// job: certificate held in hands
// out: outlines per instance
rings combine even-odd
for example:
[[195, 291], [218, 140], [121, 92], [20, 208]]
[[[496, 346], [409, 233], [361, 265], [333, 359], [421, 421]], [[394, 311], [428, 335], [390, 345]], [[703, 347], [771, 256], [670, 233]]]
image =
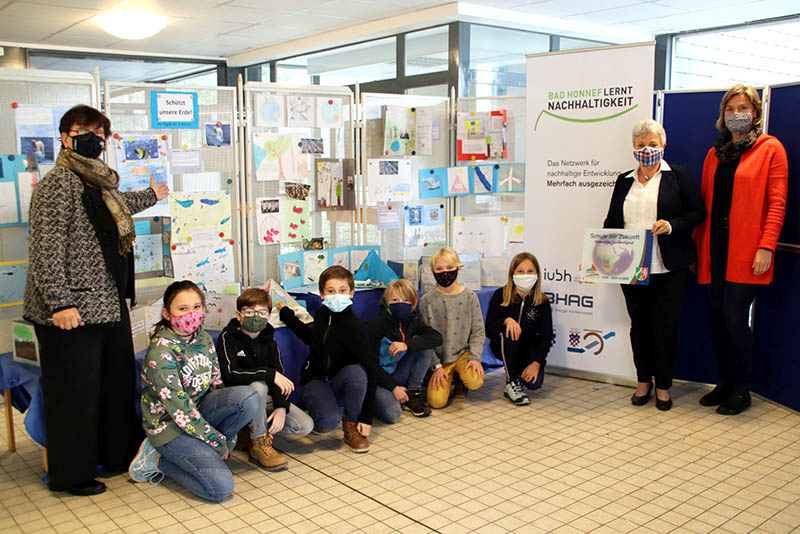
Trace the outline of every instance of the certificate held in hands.
[[651, 230], [599, 229], [585, 229], [581, 274], [582, 281], [591, 282], [643, 285], [649, 284], [653, 237]]

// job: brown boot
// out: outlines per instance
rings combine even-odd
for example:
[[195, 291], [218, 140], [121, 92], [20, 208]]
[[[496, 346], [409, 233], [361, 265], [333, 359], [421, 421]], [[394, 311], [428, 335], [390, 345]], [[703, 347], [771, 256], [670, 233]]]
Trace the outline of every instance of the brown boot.
[[250, 457], [250, 461], [259, 465], [269, 471], [278, 471], [288, 468], [288, 462], [286, 457], [277, 452], [272, 446], [273, 436], [268, 433], [253, 440], [249, 450]]
[[357, 429], [357, 423], [348, 421], [344, 418], [342, 419], [344, 435], [344, 441], [354, 453], [365, 453], [369, 451], [369, 443], [368, 439], [360, 434]]
[[236, 445], [235, 446], [235, 450], [244, 451], [248, 451], [250, 447], [251, 443], [251, 439], [249, 427], [247, 425], [238, 432]]

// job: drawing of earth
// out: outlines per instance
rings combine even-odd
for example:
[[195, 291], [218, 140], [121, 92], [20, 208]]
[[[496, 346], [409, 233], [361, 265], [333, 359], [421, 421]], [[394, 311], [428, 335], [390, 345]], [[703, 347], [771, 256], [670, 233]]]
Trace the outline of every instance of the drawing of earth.
[[339, 122], [339, 103], [335, 101], [328, 101], [322, 108], [321, 112], [324, 120], [327, 124], [333, 124]]
[[593, 250], [593, 261], [596, 268], [601, 274], [610, 275], [619, 275], [626, 271], [631, 265], [633, 261], [634, 255], [633, 247], [620, 244], [609, 244], [600, 242], [596, 244]]
[[282, 107], [277, 102], [266, 100], [261, 103], [259, 109], [262, 121], [266, 124], [275, 124], [281, 119]]

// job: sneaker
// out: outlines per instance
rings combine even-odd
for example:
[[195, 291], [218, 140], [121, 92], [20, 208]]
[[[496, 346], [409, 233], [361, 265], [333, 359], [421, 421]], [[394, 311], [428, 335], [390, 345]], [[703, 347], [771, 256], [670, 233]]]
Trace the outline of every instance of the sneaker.
[[145, 438], [131, 463], [128, 471], [131, 479], [137, 482], [149, 482], [152, 484], [159, 484], [165, 475], [158, 467], [158, 459], [159, 455], [147, 438]]
[[415, 417], [426, 417], [430, 415], [431, 409], [427, 402], [425, 394], [419, 389], [409, 389], [408, 394], [408, 401], [402, 405], [403, 409], [410, 411]]
[[288, 468], [288, 461], [286, 457], [276, 451], [272, 446], [273, 436], [268, 434], [253, 439], [249, 449], [250, 461], [259, 465], [268, 471], [280, 471]]
[[530, 399], [524, 391], [521, 383], [519, 379], [518, 379], [511, 382], [507, 383], [504, 389], [504, 396], [509, 399], [512, 404], [517, 405], [526, 405], [530, 404]]

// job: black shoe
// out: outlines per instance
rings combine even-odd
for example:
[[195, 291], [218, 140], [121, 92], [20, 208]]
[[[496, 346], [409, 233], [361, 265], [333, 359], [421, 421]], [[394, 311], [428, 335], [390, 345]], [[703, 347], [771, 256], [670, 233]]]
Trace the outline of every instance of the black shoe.
[[667, 411], [671, 409], [673, 405], [671, 398], [665, 401], [661, 400], [656, 397], [656, 408], [661, 411]]
[[705, 395], [699, 400], [699, 404], [705, 406], [716, 406], [722, 404], [730, 395], [730, 390], [726, 387], [718, 384], [713, 390]]
[[454, 378], [454, 383], [453, 396], [456, 398], [467, 398], [468, 390], [459, 376], [457, 374]]
[[731, 396], [726, 400], [717, 408], [716, 413], [723, 415], [737, 415], [739, 414], [751, 406], [751, 397], [748, 391], [737, 393]]
[[410, 411], [415, 417], [426, 417], [430, 415], [431, 410], [427, 402], [425, 394], [420, 389], [409, 389], [408, 394], [409, 398], [407, 402], [402, 405], [403, 409]]
[[648, 390], [646, 394], [642, 396], [632, 395], [631, 398], [631, 404], [635, 406], [642, 406], [648, 403], [651, 397], [654, 387], [652, 382], [649, 382]]
[[128, 466], [105, 466], [98, 472], [97, 477], [100, 478], [111, 478], [128, 472]]
[[88, 481], [68, 486], [60, 486], [52, 484], [48, 485], [51, 491], [63, 491], [76, 496], [86, 496], [97, 495], [105, 492], [107, 488], [104, 483], [96, 480], [90, 480]]

